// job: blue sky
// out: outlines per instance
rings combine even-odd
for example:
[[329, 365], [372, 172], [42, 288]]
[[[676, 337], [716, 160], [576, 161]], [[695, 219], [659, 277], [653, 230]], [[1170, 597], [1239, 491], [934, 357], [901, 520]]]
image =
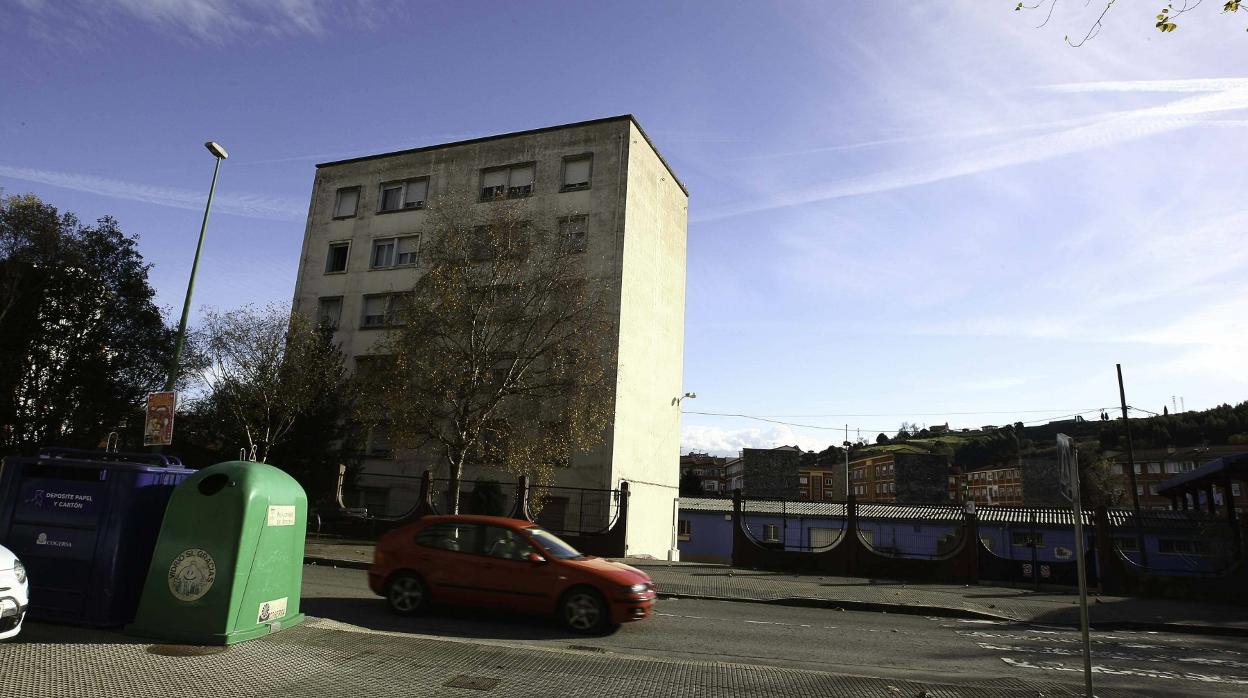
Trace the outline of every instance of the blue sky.
[[214, 139], [228, 147], [197, 287], [196, 306], [290, 301], [315, 162], [620, 114], [634, 113], [691, 191], [684, 386], [700, 397], [683, 403], [682, 447], [729, 454], [744, 446], [791, 444], [814, 450], [842, 441], [841, 424], [870, 437], [906, 421], [957, 426], [1036, 421], [1117, 404], [1115, 362], [1123, 363], [1130, 404], [1158, 412], [1180, 395], [1189, 410], [1248, 399], [1248, 218], [1242, 181], [1248, 156], [1248, 11], [1231, 17], [1207, 1], [1165, 36], [1151, 28], [1157, 3], [1117, 3], [1097, 38], [1074, 50], [1061, 37], [1083, 35], [1099, 13], [1097, 3], [1061, 5], [1049, 25], [1006, 0], [843, 3], [812, 2], [444, 3], [290, 0], [0, 0], [0, 185], [7, 194], [31, 192], [88, 220], [110, 213], [140, 238], [162, 306], [179, 309], [213, 162], [201, 143]]

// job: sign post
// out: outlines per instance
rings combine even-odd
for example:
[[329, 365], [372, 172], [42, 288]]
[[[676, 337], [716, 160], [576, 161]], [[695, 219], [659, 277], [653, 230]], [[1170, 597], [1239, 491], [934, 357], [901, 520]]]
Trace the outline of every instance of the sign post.
[[172, 444], [173, 425], [177, 399], [177, 393], [173, 391], [149, 393], [147, 400], [147, 405], [143, 439], [144, 446], [166, 446]]
[[1091, 666], [1086, 574], [1085, 563], [1085, 544], [1083, 530], [1083, 511], [1081, 502], [1080, 481], [1077, 457], [1077, 449], [1073, 440], [1068, 435], [1058, 434], [1056, 438], [1060, 461], [1060, 471], [1059, 476], [1063, 494], [1071, 501], [1074, 515], [1076, 568], [1078, 581], [1080, 616], [1084, 665], [1085, 691], [1086, 698], [1093, 698], [1092, 670]]

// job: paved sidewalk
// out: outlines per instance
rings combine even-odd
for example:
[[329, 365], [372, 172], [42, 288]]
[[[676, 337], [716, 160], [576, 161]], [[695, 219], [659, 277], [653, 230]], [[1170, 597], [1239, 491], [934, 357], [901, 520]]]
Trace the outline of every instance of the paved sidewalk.
[[[265, 637], [226, 648], [149, 645], [115, 633], [33, 624], [14, 642], [0, 643], [0, 697], [58, 696], [66, 698], [116, 696], [167, 698], [181, 696], [294, 698], [304, 696], [380, 698], [434, 696], [537, 696], [735, 697], [760, 696], [855, 698], [895, 698], [925, 696], [947, 698], [1081, 696], [1079, 684], [1010, 679], [957, 684], [880, 679], [812, 671], [710, 661], [668, 660], [605, 652], [588, 644], [556, 649], [451, 641], [399, 633], [374, 632], [323, 619], [309, 618], [305, 623]], [[1100, 688], [1096, 693], [1104, 698], [1139, 694]]]
[[[727, 566], [631, 558], [623, 561], [645, 570], [654, 580], [661, 596], [761, 602], [928, 615], [1007, 620], [1038, 624], [1078, 626], [1078, 598], [1076, 593], [981, 585], [919, 584], [846, 577], [801, 575], [731, 568]], [[1093, 596], [1088, 607], [1092, 624], [1099, 629], [1129, 629], [1248, 636], [1248, 607], [1150, 598]], [[372, 562], [373, 544], [360, 541], [309, 541], [305, 551], [307, 563], [365, 568]]]

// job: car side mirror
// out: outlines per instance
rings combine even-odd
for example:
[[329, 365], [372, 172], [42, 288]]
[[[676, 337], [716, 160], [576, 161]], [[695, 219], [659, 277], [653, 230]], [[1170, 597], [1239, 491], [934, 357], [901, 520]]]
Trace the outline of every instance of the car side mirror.
[[530, 562], [536, 564], [542, 564], [547, 562], [546, 558], [539, 554], [535, 552], [531, 552], [526, 555], [526, 559]]

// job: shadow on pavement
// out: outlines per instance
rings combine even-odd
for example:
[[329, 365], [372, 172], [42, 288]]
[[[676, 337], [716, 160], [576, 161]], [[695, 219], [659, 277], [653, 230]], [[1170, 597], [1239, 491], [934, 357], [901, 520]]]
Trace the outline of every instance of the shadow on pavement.
[[151, 644], [156, 641], [123, 634], [120, 628], [110, 629], [102, 629], [34, 622], [28, 620], [23, 625], [22, 631], [16, 637], [0, 642], [0, 646], [6, 644]]
[[464, 639], [533, 640], [561, 640], [586, 639], [587, 636], [572, 632], [557, 624], [554, 618], [498, 610], [443, 606], [434, 606], [423, 614], [412, 617], [396, 616], [388, 610], [384, 601], [378, 598], [347, 598], [319, 597], [302, 599], [301, 609], [306, 615], [329, 619], [374, 630]]

